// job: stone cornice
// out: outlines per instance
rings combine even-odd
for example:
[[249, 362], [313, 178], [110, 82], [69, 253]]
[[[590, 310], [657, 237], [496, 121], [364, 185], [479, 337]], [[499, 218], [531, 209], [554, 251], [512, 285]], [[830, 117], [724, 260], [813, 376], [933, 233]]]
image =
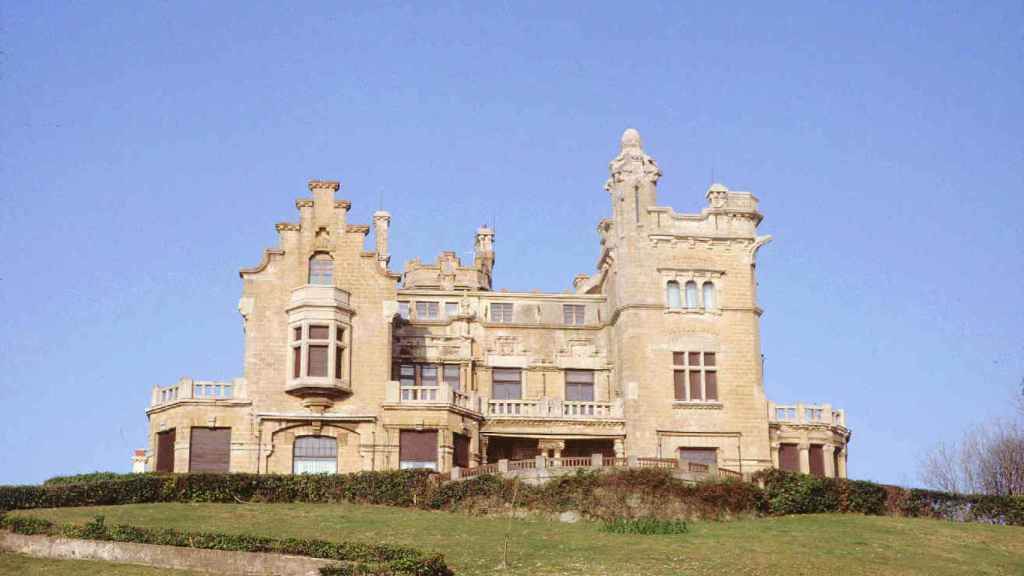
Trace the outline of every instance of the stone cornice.
[[251, 400], [208, 399], [194, 399], [180, 399], [147, 409], [146, 412], [147, 416], [163, 412], [182, 406], [198, 406], [228, 408], [236, 408], [249, 406], [253, 405]]
[[341, 199], [343, 200], [336, 200], [334, 204], [335, 208], [343, 209], [347, 211], [351, 208], [351, 202], [348, 200]]
[[285, 231], [296, 231], [296, 232], [301, 230], [301, 224], [283, 222], [275, 224], [275, 228], [278, 232]]
[[328, 189], [335, 192], [340, 189], [340, 182], [333, 180], [310, 180], [308, 183], [308, 187], [310, 191], [318, 189]]
[[295, 204], [296, 208], [300, 209], [306, 207], [311, 209], [314, 205], [314, 201], [311, 199], [296, 199]]
[[362, 225], [350, 224], [346, 226], [346, 232], [351, 233], [361, 233], [365, 235], [369, 233], [369, 225]]
[[386, 402], [381, 405], [382, 409], [387, 410], [418, 411], [450, 411], [473, 419], [480, 422], [484, 419], [482, 414], [475, 411], [450, 404], [405, 404], [394, 402]]

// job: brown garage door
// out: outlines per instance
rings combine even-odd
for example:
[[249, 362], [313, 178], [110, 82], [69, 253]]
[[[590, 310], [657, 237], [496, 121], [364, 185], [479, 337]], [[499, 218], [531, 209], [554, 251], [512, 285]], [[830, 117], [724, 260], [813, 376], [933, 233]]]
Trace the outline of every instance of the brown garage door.
[[453, 436], [453, 465], [464, 468], [469, 467], [470, 451], [470, 438], [466, 435], [455, 433]]
[[824, 466], [824, 458], [823, 445], [819, 444], [811, 444], [809, 448], [809, 468], [812, 475], [820, 477], [824, 477], [825, 473]]
[[401, 430], [400, 435], [400, 468], [430, 468], [437, 469], [437, 430]]
[[229, 469], [231, 428], [192, 428], [190, 446], [190, 472], [204, 472], [227, 473]]
[[170, 430], [159, 432], [157, 436], [157, 448], [156, 471], [164, 473], [174, 473], [174, 448], [176, 433], [175, 428]]
[[793, 472], [800, 472], [799, 452], [797, 444], [780, 444], [779, 449], [779, 466], [781, 470]]

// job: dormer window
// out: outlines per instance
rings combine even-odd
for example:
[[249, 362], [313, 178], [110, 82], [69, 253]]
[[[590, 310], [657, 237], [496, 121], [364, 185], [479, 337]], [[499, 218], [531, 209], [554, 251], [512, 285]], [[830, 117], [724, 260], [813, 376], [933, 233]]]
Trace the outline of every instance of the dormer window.
[[330, 255], [323, 253], [317, 253], [310, 259], [309, 264], [308, 284], [315, 285], [333, 285], [333, 260]]

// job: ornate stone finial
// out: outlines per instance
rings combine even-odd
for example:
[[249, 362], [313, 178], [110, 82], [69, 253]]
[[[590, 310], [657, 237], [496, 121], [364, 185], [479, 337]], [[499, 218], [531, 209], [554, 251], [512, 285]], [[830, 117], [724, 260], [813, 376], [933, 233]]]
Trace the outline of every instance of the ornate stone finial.
[[620, 153], [609, 163], [609, 171], [611, 176], [605, 185], [605, 189], [610, 191], [615, 185], [626, 181], [645, 182], [656, 184], [661, 175], [660, 170], [653, 158], [646, 154], [642, 147], [642, 142], [639, 132], [632, 127], [624, 131], [620, 141]]
[[710, 206], [714, 208], [724, 208], [728, 202], [729, 189], [722, 184], [716, 182], [710, 186], [706, 194]]

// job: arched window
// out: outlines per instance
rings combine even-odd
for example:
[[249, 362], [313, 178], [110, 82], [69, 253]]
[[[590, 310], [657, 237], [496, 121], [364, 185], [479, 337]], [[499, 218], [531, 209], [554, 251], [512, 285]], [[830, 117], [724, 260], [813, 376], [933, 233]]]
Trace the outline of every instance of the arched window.
[[315, 285], [333, 285], [333, 261], [329, 254], [319, 253], [313, 256], [309, 262], [309, 276], [308, 283]]
[[709, 281], [704, 282], [702, 289], [703, 291], [703, 305], [705, 310], [711, 310], [716, 308], [716, 297], [714, 284]]
[[682, 308], [681, 297], [680, 286], [678, 282], [673, 280], [667, 283], [667, 295], [668, 307], [672, 309]]
[[696, 308], [698, 304], [698, 291], [696, 282], [691, 280], [686, 283], [685, 288], [685, 304], [687, 308]]
[[337, 439], [329, 436], [300, 436], [295, 439], [293, 453], [293, 474], [312, 474], [337, 473]]

